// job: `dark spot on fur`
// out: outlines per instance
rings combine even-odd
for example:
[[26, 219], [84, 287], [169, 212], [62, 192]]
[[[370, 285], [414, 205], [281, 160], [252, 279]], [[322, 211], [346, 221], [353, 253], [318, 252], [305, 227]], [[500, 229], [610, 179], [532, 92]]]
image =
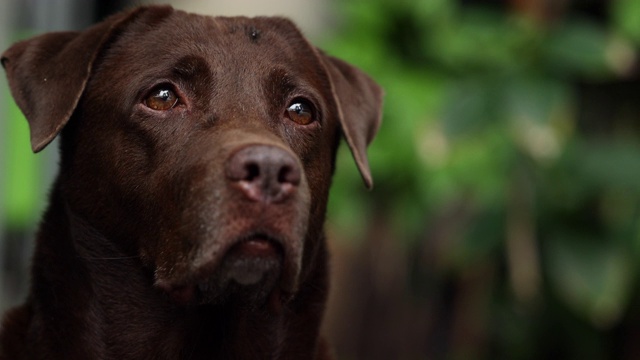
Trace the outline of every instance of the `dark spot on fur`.
[[247, 32], [250, 38], [253, 42], [257, 42], [259, 40], [261, 33], [260, 35], [260, 30], [257, 29], [253, 27], [250, 27]]

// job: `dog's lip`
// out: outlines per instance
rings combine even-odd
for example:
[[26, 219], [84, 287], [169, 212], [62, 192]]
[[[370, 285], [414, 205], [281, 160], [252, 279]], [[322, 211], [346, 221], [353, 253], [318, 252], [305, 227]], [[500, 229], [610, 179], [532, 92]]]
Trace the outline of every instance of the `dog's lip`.
[[284, 251], [280, 242], [268, 236], [258, 234], [239, 241], [233, 244], [225, 256], [235, 256], [259, 258], [280, 256]]
[[[269, 259], [281, 262], [280, 277], [275, 290], [285, 302], [295, 291], [297, 284], [297, 275], [293, 269], [295, 267], [287, 253], [291, 251], [287, 245], [286, 240], [263, 232], [254, 232], [247, 235], [237, 237], [235, 241], [230, 241], [217, 260], [210, 260], [194, 268], [192, 273], [186, 277], [179, 279], [156, 278], [155, 286], [169, 295], [178, 304], [189, 304], [194, 302], [198, 296], [198, 293], [209, 287], [211, 282], [218, 276], [224, 259], [230, 256], [234, 256], [258, 259]], [[252, 279], [246, 279], [249, 283]]]

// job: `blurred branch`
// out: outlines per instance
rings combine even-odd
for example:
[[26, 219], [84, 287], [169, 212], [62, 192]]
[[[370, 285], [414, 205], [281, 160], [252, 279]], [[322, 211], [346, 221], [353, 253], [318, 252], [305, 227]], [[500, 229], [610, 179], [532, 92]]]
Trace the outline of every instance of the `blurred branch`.
[[509, 268], [510, 282], [517, 299], [526, 304], [530, 303], [538, 295], [541, 281], [538, 249], [535, 231], [534, 193], [531, 179], [522, 166], [518, 166], [511, 178], [508, 190], [506, 209], [506, 247], [507, 261]]

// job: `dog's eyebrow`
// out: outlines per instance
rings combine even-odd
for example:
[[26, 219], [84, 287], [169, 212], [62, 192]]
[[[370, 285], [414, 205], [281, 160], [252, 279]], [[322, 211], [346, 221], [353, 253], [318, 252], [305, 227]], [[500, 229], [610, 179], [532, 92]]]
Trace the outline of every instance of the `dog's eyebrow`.
[[194, 106], [204, 110], [208, 108], [208, 99], [210, 99], [212, 94], [212, 85], [215, 79], [212, 71], [207, 61], [203, 57], [195, 55], [188, 55], [182, 57], [175, 62], [171, 69], [171, 76], [176, 78], [181, 82], [188, 84], [188, 88], [190, 89]]
[[283, 96], [291, 92], [297, 87], [297, 83], [287, 70], [282, 68], [275, 68], [271, 70], [266, 78], [266, 82], [268, 90], [273, 94], [277, 94]]
[[190, 79], [210, 72], [209, 68], [205, 59], [199, 56], [193, 55], [189, 55], [181, 58], [176, 62], [172, 69], [174, 74], [180, 77]]

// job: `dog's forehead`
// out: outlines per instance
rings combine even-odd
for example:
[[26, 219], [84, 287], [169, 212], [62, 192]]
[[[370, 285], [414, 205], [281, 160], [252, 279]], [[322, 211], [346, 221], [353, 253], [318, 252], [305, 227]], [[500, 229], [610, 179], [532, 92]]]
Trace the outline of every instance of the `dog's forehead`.
[[285, 18], [273, 17], [212, 17], [176, 11], [161, 21], [150, 24], [142, 20], [131, 25], [124, 33], [114, 46], [116, 52], [126, 52], [128, 57], [144, 58], [159, 62], [170, 62], [188, 55], [203, 57], [214, 68], [224, 71], [225, 68], [234, 69], [242, 68], [243, 63], [251, 63], [251, 68], [256, 68], [256, 65], [271, 66], [275, 63], [287, 66], [292, 70], [319, 64], [315, 50], [292, 22]]

